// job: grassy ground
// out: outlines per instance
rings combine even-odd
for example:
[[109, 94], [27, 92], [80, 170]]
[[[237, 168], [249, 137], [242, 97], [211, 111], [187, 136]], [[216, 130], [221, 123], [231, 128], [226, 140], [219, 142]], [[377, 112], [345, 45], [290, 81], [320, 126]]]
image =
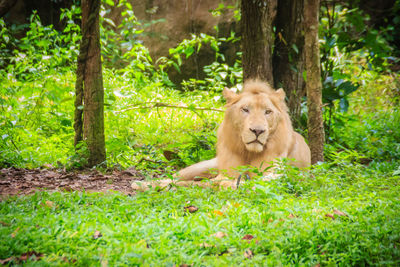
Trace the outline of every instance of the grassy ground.
[[[288, 168], [281, 179], [269, 182], [251, 181], [237, 191], [227, 190], [219, 191], [197, 188], [179, 188], [162, 192], [151, 191], [130, 196], [124, 196], [117, 193], [104, 194], [91, 194], [83, 192], [65, 193], [38, 193], [34, 195], [8, 198], [0, 203], [0, 258], [17, 262], [24, 253], [35, 251], [41, 260], [37, 262], [33, 255], [28, 264], [53, 265], [69, 265], [73, 263], [79, 266], [95, 265], [108, 266], [120, 265], [175, 266], [186, 264], [211, 266], [288, 265], [326, 266], [335, 265], [347, 266], [384, 265], [398, 266], [400, 262], [400, 194], [399, 179], [392, 172], [375, 170], [361, 165], [343, 164], [324, 164], [305, 174]], [[191, 214], [187, 208], [193, 206], [199, 209]]]

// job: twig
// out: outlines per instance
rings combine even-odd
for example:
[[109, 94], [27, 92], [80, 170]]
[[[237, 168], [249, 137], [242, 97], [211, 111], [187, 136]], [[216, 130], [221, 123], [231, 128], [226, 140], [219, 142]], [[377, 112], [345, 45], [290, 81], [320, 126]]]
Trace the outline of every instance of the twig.
[[119, 111], [116, 111], [116, 113], [120, 113], [125, 112], [129, 110], [140, 109], [149, 109], [161, 107], [170, 108], [176, 108], [192, 110], [192, 111], [199, 110], [209, 111], [224, 112], [224, 111], [225, 110], [216, 108], [208, 107], [195, 107], [183, 105], [175, 105], [166, 103], [158, 102], [142, 102], [144, 103], [140, 103], [134, 104], [127, 108]]
[[158, 164], [163, 163], [165, 164], [166, 162], [160, 160], [158, 161], [150, 159], [143, 157], [138, 161], [138, 164], [143, 163], [141, 162], [145, 161]]

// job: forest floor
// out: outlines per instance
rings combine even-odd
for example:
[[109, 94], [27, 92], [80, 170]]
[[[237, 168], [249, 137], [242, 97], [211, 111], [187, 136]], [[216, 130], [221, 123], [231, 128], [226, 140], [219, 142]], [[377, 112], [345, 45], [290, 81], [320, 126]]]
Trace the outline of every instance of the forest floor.
[[135, 192], [131, 189], [131, 182], [134, 180], [143, 180], [144, 176], [133, 167], [123, 171], [115, 170], [108, 174], [104, 174], [96, 170], [69, 171], [57, 169], [28, 169], [11, 167], [0, 169], [0, 198], [13, 195], [22, 195], [31, 194], [37, 191], [68, 191], [66, 192], [76, 191], [97, 192], [118, 191], [126, 195], [130, 195]]

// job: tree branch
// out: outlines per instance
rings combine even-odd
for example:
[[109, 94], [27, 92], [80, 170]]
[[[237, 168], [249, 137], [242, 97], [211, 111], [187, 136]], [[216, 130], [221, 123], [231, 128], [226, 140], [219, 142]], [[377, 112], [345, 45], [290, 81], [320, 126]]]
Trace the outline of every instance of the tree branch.
[[159, 102], [144, 102], [142, 103], [138, 103], [130, 105], [128, 108], [118, 111], [115, 112], [118, 113], [122, 113], [130, 110], [139, 109], [150, 109], [162, 107], [169, 108], [173, 108], [186, 109], [194, 111], [199, 110], [208, 111], [225, 112], [223, 111], [225, 110], [216, 108], [208, 107], [196, 107], [184, 105], [181, 104], [177, 105], [167, 103]]

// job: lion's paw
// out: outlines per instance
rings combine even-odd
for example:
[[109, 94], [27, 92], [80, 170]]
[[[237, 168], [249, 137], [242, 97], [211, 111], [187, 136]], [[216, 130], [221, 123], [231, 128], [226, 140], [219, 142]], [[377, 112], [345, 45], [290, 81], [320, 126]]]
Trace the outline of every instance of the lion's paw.
[[131, 188], [134, 190], [139, 191], [143, 191], [141, 192], [151, 189], [159, 188], [162, 189], [168, 187], [173, 181], [169, 179], [164, 179], [166, 180], [157, 180], [149, 182], [145, 182], [133, 181], [131, 185]]

